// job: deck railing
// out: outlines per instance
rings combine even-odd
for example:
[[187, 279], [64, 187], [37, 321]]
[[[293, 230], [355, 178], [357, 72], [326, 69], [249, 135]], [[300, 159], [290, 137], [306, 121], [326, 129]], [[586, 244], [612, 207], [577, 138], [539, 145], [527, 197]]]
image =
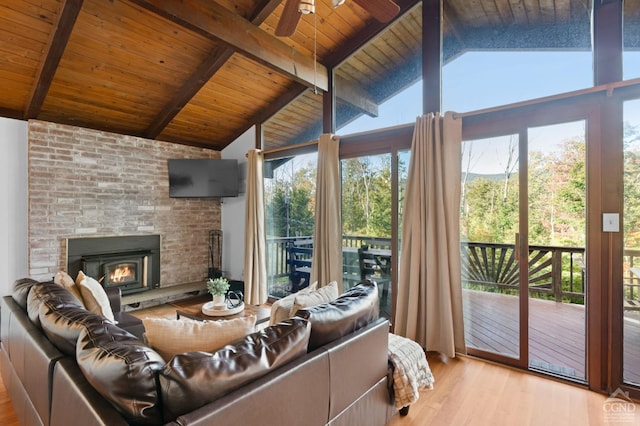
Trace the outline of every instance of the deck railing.
[[[579, 247], [529, 246], [529, 293], [558, 301], [569, 301], [575, 303], [584, 303], [585, 278], [585, 249]], [[479, 242], [461, 242], [462, 275], [463, 284], [469, 287], [481, 289], [487, 291], [518, 292], [518, 265], [515, 261], [515, 249], [513, 244], [506, 244]], [[274, 282], [289, 275], [286, 246], [312, 247], [313, 236], [283, 238], [267, 238], [267, 245], [269, 282]], [[625, 300], [640, 300], [640, 249], [625, 249], [623, 283]], [[343, 259], [346, 270], [353, 267], [353, 251], [348, 248], [357, 248], [366, 245], [373, 249], [391, 250], [391, 239], [366, 236], [343, 236]]]
[[623, 256], [624, 273], [623, 278], [623, 288], [625, 303], [629, 301], [636, 301], [635, 308], [637, 308], [639, 304], [636, 302], [640, 301], [640, 249], [625, 249]]
[[[528, 266], [529, 292], [535, 295], [560, 301], [568, 301], [576, 303], [584, 303], [585, 264], [584, 259], [585, 248], [541, 246], [529, 246], [529, 261]], [[462, 252], [462, 281], [467, 287], [478, 288], [487, 291], [501, 291], [507, 293], [517, 293], [519, 288], [519, 267], [515, 257], [515, 248], [513, 244], [507, 244], [476, 242], [463, 242], [461, 246]]]

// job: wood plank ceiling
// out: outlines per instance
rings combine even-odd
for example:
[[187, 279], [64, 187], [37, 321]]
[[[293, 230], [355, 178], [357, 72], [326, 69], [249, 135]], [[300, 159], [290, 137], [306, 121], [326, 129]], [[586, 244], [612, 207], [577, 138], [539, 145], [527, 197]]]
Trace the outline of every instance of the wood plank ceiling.
[[[293, 37], [276, 37], [274, 33], [285, 3], [280, 0], [181, 0], [4, 0], [0, 5], [0, 116], [21, 119], [32, 118], [221, 150], [254, 124], [270, 119], [265, 127], [265, 140], [286, 145], [318, 132], [323, 100], [307, 88], [327, 89], [327, 71], [343, 62], [357, 47], [380, 32], [377, 38], [340, 67], [335, 79], [343, 98], [337, 102], [351, 105], [353, 114], [374, 113], [377, 104], [419, 76], [421, 9], [419, 0], [397, 0], [402, 15], [386, 29], [352, 0], [335, 9], [329, 0], [316, 0], [316, 14], [303, 16]], [[503, 32], [561, 23], [571, 25], [589, 16], [591, 0], [558, 0], [554, 2], [510, 0], [445, 0], [443, 25], [446, 59], [473, 48], [509, 48]], [[414, 70], [385, 91], [380, 84], [406, 67]], [[638, 18], [640, 0], [627, 0], [624, 7]], [[294, 99], [289, 113], [273, 114]], [[534, 42], [552, 45], [551, 36]]]

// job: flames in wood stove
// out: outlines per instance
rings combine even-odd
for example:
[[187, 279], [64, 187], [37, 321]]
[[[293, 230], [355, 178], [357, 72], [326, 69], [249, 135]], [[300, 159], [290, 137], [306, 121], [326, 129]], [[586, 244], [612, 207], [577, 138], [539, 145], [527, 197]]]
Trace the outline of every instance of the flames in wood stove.
[[136, 269], [135, 264], [131, 263], [127, 263], [123, 264], [119, 264], [114, 268], [109, 268], [108, 274], [106, 275], [107, 279], [107, 283], [115, 283], [113, 284], [127, 283], [135, 280], [136, 274]]

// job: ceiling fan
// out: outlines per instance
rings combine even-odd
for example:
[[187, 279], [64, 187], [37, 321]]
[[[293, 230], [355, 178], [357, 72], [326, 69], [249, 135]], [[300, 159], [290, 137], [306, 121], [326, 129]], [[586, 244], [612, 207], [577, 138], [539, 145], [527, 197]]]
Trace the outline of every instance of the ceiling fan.
[[[287, 0], [281, 17], [275, 32], [276, 36], [291, 36], [295, 31], [302, 14], [315, 13], [315, 4], [314, 0]], [[384, 23], [388, 22], [396, 16], [400, 10], [399, 6], [392, 0], [351, 0], [367, 11], [377, 20]], [[344, 0], [332, 0], [334, 7], [338, 7], [346, 1]]]

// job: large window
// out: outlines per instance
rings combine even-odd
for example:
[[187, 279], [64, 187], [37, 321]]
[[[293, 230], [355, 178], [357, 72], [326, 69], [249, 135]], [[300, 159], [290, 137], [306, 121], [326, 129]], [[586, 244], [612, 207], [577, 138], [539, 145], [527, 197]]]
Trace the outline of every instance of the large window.
[[447, 26], [443, 37], [443, 52], [442, 91], [443, 111], [451, 110], [461, 112], [471, 111], [528, 100], [589, 87], [593, 85], [591, 34], [591, 5], [589, 0], [583, 4], [565, 8], [557, 7], [549, 16], [536, 16], [535, 20], [524, 13], [525, 5], [519, 5], [524, 11], [513, 10], [514, 16], [498, 14], [500, 18], [490, 29], [485, 26], [475, 26], [458, 23]]
[[624, 252], [622, 297], [623, 303], [623, 381], [631, 384], [640, 385], [640, 239], [640, 183], [637, 179], [640, 175], [640, 100], [635, 100], [624, 103]]
[[461, 112], [471, 111], [528, 100], [585, 88], [592, 85], [592, 56], [590, 52], [544, 52], [538, 51], [504, 52], [469, 52], [463, 54], [443, 67], [443, 111], [451, 110]]
[[627, 80], [636, 78], [640, 78], [640, 9], [637, 2], [629, 1], [624, 1], [623, 48], [623, 79]]
[[[265, 161], [265, 219], [267, 250], [268, 295], [278, 298], [285, 296], [309, 285], [309, 271], [314, 225], [316, 166], [317, 154], [307, 154], [291, 157], [281, 158]], [[300, 260], [293, 264], [292, 260]]]

